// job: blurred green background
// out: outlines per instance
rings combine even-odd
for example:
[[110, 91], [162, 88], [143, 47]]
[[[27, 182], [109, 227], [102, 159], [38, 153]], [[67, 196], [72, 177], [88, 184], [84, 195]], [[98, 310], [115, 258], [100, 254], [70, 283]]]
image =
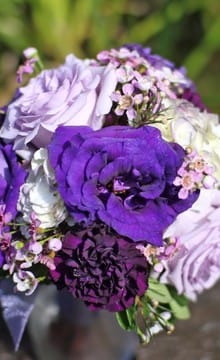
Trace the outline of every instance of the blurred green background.
[[188, 74], [195, 82], [203, 100], [212, 111], [216, 112], [220, 111], [220, 78], [219, 71], [220, 49], [220, 0], [215, 0], [0, 0], [0, 105], [4, 104], [12, 95], [15, 85], [15, 73], [23, 49], [30, 46], [37, 47], [46, 65], [50, 66], [63, 62], [66, 54], [73, 52], [80, 57], [94, 57], [98, 51], [123, 45], [125, 43], [138, 42], [145, 46], [152, 46], [152, 52], [162, 55], [175, 62], [179, 66], [184, 64], [187, 68]]

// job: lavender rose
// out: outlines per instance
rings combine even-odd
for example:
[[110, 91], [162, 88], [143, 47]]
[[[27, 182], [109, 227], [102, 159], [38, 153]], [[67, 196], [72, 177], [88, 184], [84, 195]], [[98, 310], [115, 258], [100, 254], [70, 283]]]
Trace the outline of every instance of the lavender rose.
[[136, 295], [142, 296], [147, 288], [148, 273], [146, 259], [136, 248], [135, 244], [114, 234], [113, 235], [107, 234], [102, 229], [100, 232], [100, 225], [89, 230], [79, 232], [75, 235], [70, 233], [65, 236], [62, 249], [55, 258], [56, 270], [51, 271], [51, 276], [59, 288], [67, 287], [74, 297], [80, 298], [92, 310], [96, 310], [105, 309], [111, 311], [120, 311], [133, 305]]
[[166, 270], [161, 279], [162, 282], [169, 283], [175, 286], [177, 290], [180, 294], [185, 294], [190, 300], [196, 300], [198, 294], [211, 287], [220, 279], [220, 191], [215, 189], [213, 190], [202, 190], [199, 199], [190, 210], [178, 216], [176, 220], [168, 229], [165, 235], [171, 237], [175, 236], [179, 238], [180, 248], [174, 258], [165, 263]]
[[52, 135], [58, 125], [85, 125], [90, 126], [94, 129], [101, 129], [104, 114], [107, 114], [110, 110], [112, 103], [110, 96], [115, 89], [116, 83], [115, 71], [111, 65], [105, 66], [92, 66], [88, 62], [80, 60], [70, 54], [66, 59], [65, 64], [55, 69], [42, 71], [38, 76], [30, 80], [29, 85], [19, 88], [20, 96], [11, 103], [8, 107], [4, 122], [0, 132], [0, 136], [9, 141], [14, 141], [14, 148], [19, 155], [27, 159], [30, 159], [30, 143], [38, 148], [46, 146], [50, 141]]
[[13, 150], [11, 145], [4, 145], [0, 144], [0, 204], [5, 206], [5, 213], [10, 212], [14, 218], [17, 211], [16, 209], [19, 193], [20, 186], [23, 184], [26, 176], [26, 172], [20, 165], [17, 161], [16, 155]]
[[124, 126], [112, 126], [95, 131], [87, 127], [59, 127], [49, 147], [49, 161], [54, 169], [59, 191], [70, 213], [77, 222], [83, 221], [89, 223], [98, 219], [110, 226], [119, 234], [126, 236], [135, 241], [146, 241], [154, 245], [162, 246], [162, 235], [164, 231], [175, 219], [178, 213], [186, 210], [198, 198], [198, 193], [194, 193], [184, 200], [179, 199], [177, 195], [178, 189], [173, 184], [178, 169], [182, 163], [184, 156], [184, 151], [179, 145], [166, 142], [162, 139], [159, 131], [155, 128], [146, 126], [136, 129]]

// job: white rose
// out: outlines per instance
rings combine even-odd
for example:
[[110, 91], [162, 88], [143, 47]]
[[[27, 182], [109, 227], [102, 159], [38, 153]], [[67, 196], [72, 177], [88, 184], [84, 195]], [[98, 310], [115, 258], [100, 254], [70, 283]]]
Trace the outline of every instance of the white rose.
[[31, 162], [31, 169], [28, 177], [25, 183], [21, 188], [17, 209], [22, 213], [24, 221], [31, 223], [30, 216], [33, 211], [41, 223], [39, 227], [45, 228], [57, 226], [59, 224], [67, 217], [67, 212], [60, 196], [55, 187], [55, 179], [53, 171], [48, 162], [47, 153], [47, 149], [40, 149], [35, 152], [34, 156]]
[[163, 106], [167, 109], [161, 114], [159, 121], [161, 122], [152, 125], [160, 129], [163, 137], [168, 141], [173, 141], [185, 148], [189, 146], [191, 147], [211, 165], [213, 165], [215, 169], [214, 175], [217, 179], [218, 183], [220, 183], [220, 128], [219, 119], [216, 114], [201, 111], [191, 103], [185, 100], [178, 100], [180, 99], [170, 100], [166, 99]]

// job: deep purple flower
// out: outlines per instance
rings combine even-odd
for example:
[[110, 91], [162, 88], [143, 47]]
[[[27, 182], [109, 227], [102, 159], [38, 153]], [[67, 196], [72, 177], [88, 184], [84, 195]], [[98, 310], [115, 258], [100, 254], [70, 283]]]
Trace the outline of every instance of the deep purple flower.
[[194, 86], [189, 87], [191, 88], [184, 89], [184, 91], [182, 95], [179, 97], [185, 99], [190, 102], [195, 106], [199, 108], [202, 111], [206, 110], [207, 111], [208, 111], [207, 107], [203, 103], [201, 97], [197, 91], [196, 90]]
[[53, 279], [57, 284], [58, 288], [62, 288], [67, 287], [73, 296], [83, 300], [90, 310], [96, 310], [105, 309], [111, 311], [120, 311], [133, 305], [136, 295], [142, 296], [147, 288], [148, 271], [146, 259], [136, 247], [136, 244], [126, 239], [114, 235], [106, 234], [105, 231], [100, 231], [99, 227], [95, 227], [86, 231], [82, 231], [75, 235], [70, 233], [65, 236], [62, 249], [55, 258], [56, 270], [50, 272]]
[[52, 142], [49, 146], [49, 159], [53, 168], [54, 168], [59, 191], [70, 213], [77, 222], [84, 221], [88, 223], [98, 219], [110, 226], [119, 234], [126, 236], [135, 241], [145, 241], [158, 246], [162, 245], [162, 233], [175, 219], [177, 214], [189, 208], [199, 195], [195, 192], [185, 200], [180, 200], [177, 195], [178, 189], [173, 184], [178, 169], [181, 165], [184, 157], [184, 151], [179, 145], [166, 142], [161, 137], [159, 130], [152, 127], [146, 126], [136, 129], [125, 126], [112, 126], [95, 131], [87, 127], [58, 127]]
[[127, 44], [124, 46], [122, 46], [132, 51], [132, 50], [136, 50], [139, 54], [139, 55], [147, 60], [153, 66], [160, 69], [161, 68], [165, 66], [168, 67], [173, 70], [174, 68], [175, 70], [175, 65], [171, 61], [156, 54], [153, 54], [151, 53], [151, 49], [149, 47], [145, 48], [140, 45], [141, 44], [137, 44], [133, 43], [135, 44]]
[[0, 269], [1, 269], [4, 263], [5, 259], [4, 253], [0, 250]]
[[0, 204], [5, 205], [5, 213], [10, 213], [14, 217], [17, 211], [16, 208], [19, 192], [20, 186], [24, 183], [26, 172], [17, 161], [16, 155], [12, 148], [12, 145], [4, 145], [0, 144]]

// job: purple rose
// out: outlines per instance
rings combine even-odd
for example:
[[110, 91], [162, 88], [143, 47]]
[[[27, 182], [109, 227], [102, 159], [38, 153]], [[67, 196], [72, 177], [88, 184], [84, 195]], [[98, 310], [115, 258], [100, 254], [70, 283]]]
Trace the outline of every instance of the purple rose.
[[190, 300], [196, 300], [198, 294], [211, 287], [220, 279], [220, 190], [205, 190], [203, 189], [198, 200], [190, 210], [178, 216], [176, 221], [167, 229], [166, 236], [175, 237], [179, 238], [180, 249], [172, 259], [165, 263], [166, 270], [162, 277], [161, 281], [167, 283], [174, 285], [177, 290], [180, 294], [185, 294]]
[[69, 55], [66, 59], [65, 64], [57, 68], [43, 71], [37, 76], [31, 79], [27, 86], [19, 88], [20, 96], [8, 106], [3, 126], [0, 132], [0, 137], [14, 142], [14, 148], [19, 155], [27, 159], [30, 159], [30, 144], [39, 147], [44, 147], [49, 143], [52, 135], [56, 128], [60, 125], [85, 125], [90, 126], [95, 129], [101, 128], [104, 114], [108, 113], [112, 105], [112, 101], [110, 97], [116, 86], [116, 78], [115, 71], [111, 65], [105, 66], [92, 66], [88, 62], [77, 59], [73, 55]]
[[0, 204], [5, 205], [5, 213], [10, 212], [14, 218], [17, 211], [16, 209], [19, 193], [20, 186], [23, 184], [26, 176], [26, 172], [17, 161], [16, 155], [13, 150], [11, 145], [4, 145], [0, 144]]
[[135, 244], [114, 234], [113, 235], [107, 234], [98, 226], [92, 229], [74, 234], [67, 234], [64, 239], [62, 250], [56, 255], [55, 260], [56, 270], [51, 271], [51, 275], [58, 288], [66, 288], [71, 292], [73, 296], [82, 300], [92, 310], [96, 310], [105, 309], [111, 311], [121, 311], [133, 305], [136, 296], [142, 296], [147, 288], [148, 271], [146, 259], [136, 248]]
[[182, 163], [184, 156], [184, 151], [179, 145], [166, 142], [161, 137], [159, 130], [146, 126], [136, 129], [125, 126], [112, 126], [95, 131], [87, 127], [59, 127], [49, 147], [49, 159], [52, 166], [54, 168], [59, 191], [70, 213], [77, 222], [84, 221], [88, 223], [98, 219], [113, 228], [118, 234], [126, 236], [135, 241], [146, 241], [155, 245], [161, 246], [163, 232], [175, 219], [178, 213], [186, 210], [196, 199], [198, 194], [194, 193], [185, 200], [179, 199], [177, 195], [178, 188], [173, 185], [177, 172]]

